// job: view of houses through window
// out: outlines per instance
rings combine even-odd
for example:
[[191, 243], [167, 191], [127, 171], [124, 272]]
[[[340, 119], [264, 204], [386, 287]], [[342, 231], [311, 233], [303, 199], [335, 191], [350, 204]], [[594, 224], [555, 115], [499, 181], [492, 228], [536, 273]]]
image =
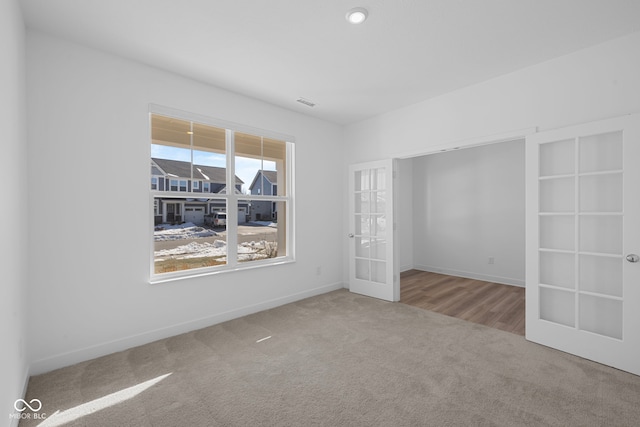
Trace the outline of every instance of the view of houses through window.
[[153, 199], [153, 275], [177, 273], [181, 275], [187, 270], [237, 268], [248, 264], [269, 263], [288, 256], [288, 224], [291, 200], [287, 182], [289, 172], [291, 143], [285, 141], [152, 113], [151, 118], [151, 169], [150, 188]]

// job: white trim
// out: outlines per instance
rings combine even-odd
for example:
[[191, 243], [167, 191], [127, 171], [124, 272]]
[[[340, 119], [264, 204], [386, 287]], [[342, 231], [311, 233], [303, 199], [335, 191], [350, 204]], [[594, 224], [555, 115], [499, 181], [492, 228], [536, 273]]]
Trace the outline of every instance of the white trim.
[[266, 301], [246, 306], [209, 316], [136, 334], [120, 339], [96, 344], [34, 361], [31, 365], [30, 374], [37, 375], [77, 363], [149, 343], [155, 341], [211, 326], [241, 317], [287, 304], [344, 288], [342, 281], [320, 287], [276, 298]]
[[228, 264], [209, 267], [197, 268], [153, 275], [149, 282], [151, 284], [158, 284], [197, 277], [201, 277], [224, 273], [242, 271], [257, 268], [280, 265], [289, 264], [296, 261], [291, 257], [287, 256], [283, 257], [271, 258], [247, 262], [237, 263], [234, 267]]
[[414, 151], [403, 153], [394, 157], [400, 159], [407, 159], [441, 152], [486, 145], [515, 140], [523, 139], [527, 136], [537, 132], [537, 127], [529, 127], [523, 129], [515, 130], [502, 133], [471, 138], [445, 143]]
[[[235, 175], [235, 131], [228, 129], [225, 130], [226, 153], [226, 167], [227, 197], [226, 216], [227, 214], [226, 225], [227, 230], [226, 237], [227, 246], [226, 267], [233, 269], [238, 268], [238, 255], [237, 251], [238, 243], [238, 230], [237, 207], [238, 203], [235, 184], [236, 184]], [[233, 209], [229, 208], [234, 205]], [[231, 188], [228, 187], [231, 183]]]
[[240, 201], [290, 201], [290, 197], [286, 196], [271, 196], [249, 195], [245, 195], [241, 194], [236, 198]]
[[226, 200], [226, 195], [222, 195], [218, 193], [205, 193], [195, 192], [157, 191], [151, 191], [151, 196], [158, 198], [166, 198], [187, 199], [194, 198], [192, 199]]

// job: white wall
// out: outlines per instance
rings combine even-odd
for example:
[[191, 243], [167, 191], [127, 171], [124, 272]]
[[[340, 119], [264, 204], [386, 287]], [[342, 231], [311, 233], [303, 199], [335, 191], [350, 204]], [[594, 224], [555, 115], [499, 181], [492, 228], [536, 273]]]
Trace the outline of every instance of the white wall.
[[25, 31], [23, 21], [17, 0], [0, 1], [0, 98], [0, 129], [2, 133], [0, 139], [1, 148], [0, 161], [0, 182], [4, 183], [2, 194], [5, 206], [2, 222], [2, 237], [0, 241], [0, 256], [2, 268], [0, 270], [0, 299], [2, 306], [0, 313], [0, 341], [2, 348], [2, 362], [0, 368], [0, 425], [17, 425], [17, 420], [10, 419], [8, 414], [15, 413], [13, 406], [16, 399], [23, 397], [28, 375], [28, 358], [25, 338], [27, 318], [26, 288], [27, 284], [27, 240], [29, 225], [25, 214], [27, 210], [26, 189], [27, 176], [25, 65]]
[[[31, 31], [27, 39], [29, 137], [30, 187], [30, 311], [32, 322], [28, 333], [33, 356], [32, 372], [37, 373], [316, 294], [342, 287], [341, 229], [328, 221], [327, 204], [332, 211], [344, 209], [335, 198], [343, 186], [338, 175], [329, 172], [343, 141], [342, 128], [137, 63]], [[154, 285], [148, 283], [150, 251], [148, 103], [165, 106], [294, 136], [296, 140], [296, 263], [240, 272], [219, 274]]]
[[[525, 217], [524, 140], [475, 147], [420, 157], [413, 159], [414, 197], [413, 235], [414, 241], [414, 267], [418, 269], [501, 283], [524, 286], [525, 270]], [[489, 258], [493, 258], [493, 263], [489, 264]]]
[[414, 217], [414, 194], [413, 159], [398, 160], [397, 171], [399, 195], [398, 193], [398, 209], [396, 221], [399, 238], [403, 245], [399, 247], [398, 256], [401, 272], [414, 268], [414, 239], [413, 235], [414, 231], [413, 225]]
[[[640, 32], [627, 36], [438, 97], [348, 126], [345, 131], [345, 166], [352, 163], [395, 157], [408, 157], [434, 151], [438, 147], [471, 144], [475, 139], [507, 134], [517, 130], [538, 126], [540, 131], [640, 111]], [[349, 229], [346, 212], [344, 218], [344, 230]]]

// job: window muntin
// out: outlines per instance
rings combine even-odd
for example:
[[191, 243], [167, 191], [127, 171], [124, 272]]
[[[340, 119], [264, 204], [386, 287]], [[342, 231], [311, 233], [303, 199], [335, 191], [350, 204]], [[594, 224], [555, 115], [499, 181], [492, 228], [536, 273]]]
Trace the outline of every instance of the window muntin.
[[[158, 114], [151, 114], [151, 159], [165, 174], [159, 179], [166, 179], [170, 185], [162, 191], [157, 185], [152, 190], [154, 205], [154, 246], [152, 280], [185, 276], [292, 260], [290, 220], [292, 197], [287, 193], [292, 143], [253, 134]], [[260, 196], [251, 195], [249, 187], [254, 180], [261, 192]], [[253, 206], [266, 205], [264, 214], [256, 217]], [[282, 194], [271, 194], [271, 188], [277, 188]], [[169, 244], [167, 235], [173, 235]]]

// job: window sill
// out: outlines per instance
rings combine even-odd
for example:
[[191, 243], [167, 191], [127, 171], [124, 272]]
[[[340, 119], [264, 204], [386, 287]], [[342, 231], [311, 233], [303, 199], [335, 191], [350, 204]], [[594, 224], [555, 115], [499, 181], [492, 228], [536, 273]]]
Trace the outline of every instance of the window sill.
[[201, 277], [221, 274], [226, 273], [237, 272], [287, 264], [291, 264], [295, 262], [294, 257], [283, 257], [275, 260], [257, 261], [252, 261], [251, 264], [241, 264], [234, 267], [211, 267], [179, 271], [174, 273], [152, 274], [149, 283], [152, 285]]

